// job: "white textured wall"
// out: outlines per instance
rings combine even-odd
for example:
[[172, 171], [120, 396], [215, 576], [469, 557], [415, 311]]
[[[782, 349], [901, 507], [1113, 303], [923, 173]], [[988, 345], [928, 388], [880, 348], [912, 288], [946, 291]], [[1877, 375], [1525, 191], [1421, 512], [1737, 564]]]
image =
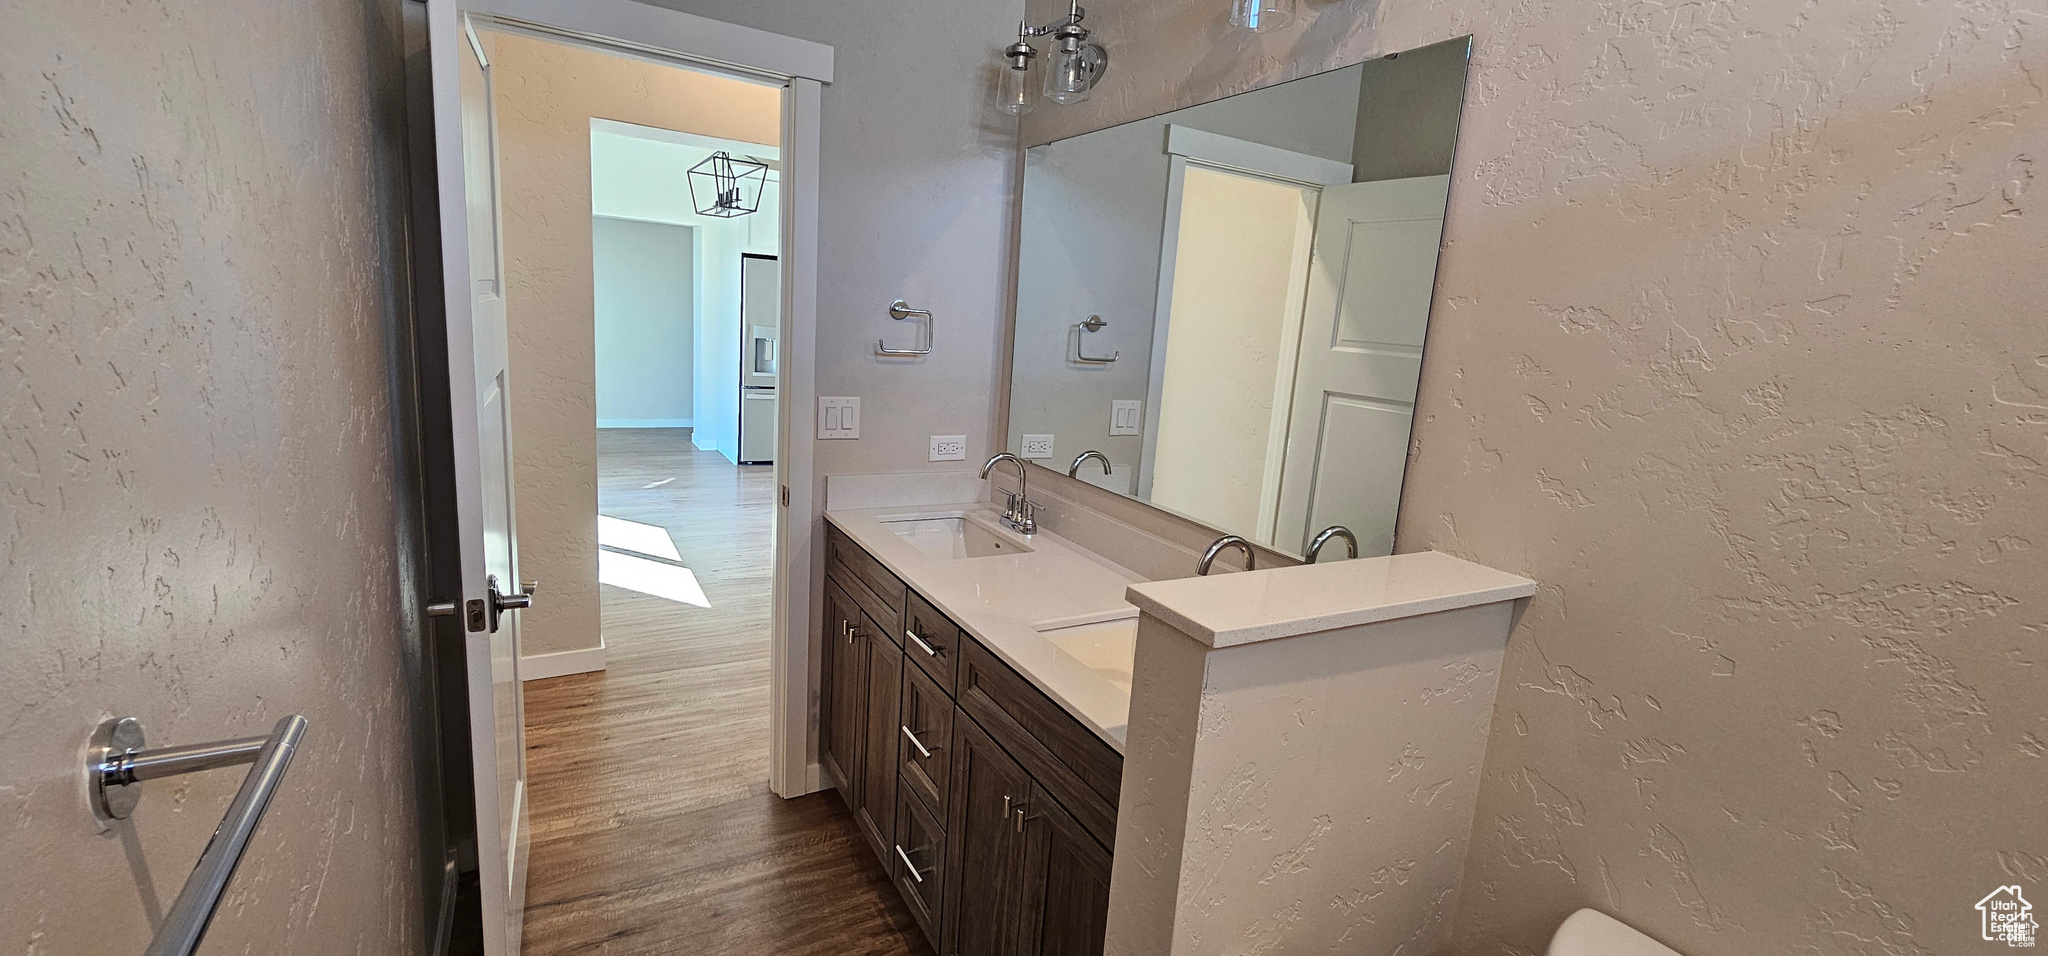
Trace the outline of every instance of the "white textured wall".
[[[748, 0], [658, 0], [663, 6], [834, 46], [835, 82], [823, 91], [817, 363], [817, 394], [862, 397], [861, 439], [817, 444], [815, 492], [822, 502], [825, 474], [961, 470], [961, 462], [926, 462], [931, 434], [966, 434], [969, 460], [990, 454], [1001, 328], [1008, 301], [1003, 279], [1008, 261], [1016, 123], [990, 110], [997, 51], [1016, 30], [1016, 0], [840, 0], [830, 3]], [[898, 297], [937, 314], [935, 351], [919, 359], [881, 359], [873, 354], [877, 338], [905, 348], [916, 328], [888, 317], [888, 305]]]
[[1397, 956], [1440, 952], [1450, 932], [1513, 602], [1496, 603], [1215, 649], [1155, 616], [1140, 617], [1105, 952], [1128, 956], [1243, 956], [1247, 954], [1326, 953]]
[[2048, 895], [2048, 818], [2038, 811], [2048, 767], [2048, 711], [2040, 692], [2048, 609], [2038, 548], [2048, 542], [2048, 347], [2042, 344], [2048, 242], [2033, 168], [2048, 146], [2041, 79], [2048, 71], [2040, 1], [1623, 4], [1479, 0], [1458, 4], [1307, 3], [1296, 30], [1258, 39], [1228, 33], [1221, 1], [1153, 0], [1092, 8], [1116, 64], [1091, 103], [1029, 116], [1027, 144], [1469, 31], [1478, 34], [1401, 528], [1403, 550], [1435, 547], [1544, 582], [1510, 644], [1459, 921], [1460, 953], [1532, 953], [1571, 908], [1603, 907], [1691, 955], [1969, 952], [1979, 945], [1974, 901], [2002, 882]]
[[[517, 35], [492, 33], [498, 131], [510, 342], [514, 471], [521, 574], [542, 582], [547, 594], [521, 621], [522, 650], [528, 655], [596, 647], [600, 642], [601, 618], [596, 574], [597, 514], [595, 341], [592, 268], [591, 117], [772, 145], [780, 136], [779, 89]], [[696, 402], [694, 416], [719, 412]]]
[[414, 549], [393, 395], [404, 343], [399, 11], [393, 3], [101, 5], [0, 2], [0, 491], [0, 954], [139, 954], [188, 874], [241, 780], [239, 768], [151, 783], [133, 820], [99, 833], [84, 799], [80, 761], [88, 732], [110, 712], [143, 717], [154, 745], [266, 733], [280, 715], [303, 711], [311, 726], [207, 936], [207, 953], [396, 954], [424, 952], [411, 710], [421, 648], [409, 562]]

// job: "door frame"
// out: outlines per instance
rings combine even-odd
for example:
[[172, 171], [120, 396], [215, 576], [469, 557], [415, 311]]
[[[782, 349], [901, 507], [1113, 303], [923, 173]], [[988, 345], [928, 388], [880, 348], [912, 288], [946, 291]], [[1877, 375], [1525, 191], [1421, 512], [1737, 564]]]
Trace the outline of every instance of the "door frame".
[[815, 427], [819, 178], [822, 90], [833, 78], [834, 49], [827, 45], [628, 0], [468, 0], [463, 5], [471, 14], [519, 32], [537, 33], [611, 53], [778, 82], [783, 87], [780, 258], [784, 265], [777, 461], [781, 500], [774, 524], [775, 561], [771, 634], [771, 730], [770, 789], [787, 799], [820, 789], [811, 716], [814, 666], [811, 637], [818, 612], [810, 593], [820, 516], [814, 445], [806, 439]]
[[1351, 164], [1177, 124], [1168, 124], [1163, 151], [1168, 163], [1168, 184], [1165, 196], [1145, 411], [1141, 436], [1141, 449], [1132, 486], [1134, 496], [1149, 502], [1151, 497], [1169, 329], [1186, 168], [1190, 163], [1315, 189], [1350, 181], [1354, 170]]

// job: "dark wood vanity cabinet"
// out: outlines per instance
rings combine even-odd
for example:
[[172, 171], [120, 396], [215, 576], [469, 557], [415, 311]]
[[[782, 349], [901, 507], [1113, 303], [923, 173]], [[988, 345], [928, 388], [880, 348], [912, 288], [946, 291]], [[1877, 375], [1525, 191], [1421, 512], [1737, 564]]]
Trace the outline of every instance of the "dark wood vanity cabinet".
[[1042, 788], [1034, 785], [1032, 797], [1023, 809], [1022, 903], [1019, 920], [1019, 952], [1038, 956], [1099, 956], [1103, 954], [1112, 854]]
[[961, 956], [1004, 956], [1021, 951], [1024, 863], [1023, 814], [1031, 796], [1031, 779], [1015, 761], [969, 719], [955, 722], [953, 791], [957, 798], [949, 821], [948, 855], [953, 861], [953, 880], [947, 888], [946, 905], [950, 916], [939, 952]]
[[824, 769], [940, 956], [1101, 956], [1122, 756], [841, 532], [828, 525], [820, 740]]
[[830, 780], [839, 789], [872, 851], [886, 867], [891, 859], [897, 809], [896, 796], [895, 743], [898, 726], [902, 652], [888, 636], [890, 632], [871, 618], [843, 585], [828, 579], [825, 600], [827, 632], [822, 643], [821, 720], [821, 761]]
[[836, 580], [829, 580], [825, 589], [825, 634], [821, 644], [821, 762], [829, 781], [838, 788], [851, 805], [858, 805], [855, 785], [860, 778], [853, 770], [860, 766], [861, 746], [860, 729], [864, 721], [866, 679], [864, 654], [860, 653], [857, 632], [864, 622], [862, 613]]

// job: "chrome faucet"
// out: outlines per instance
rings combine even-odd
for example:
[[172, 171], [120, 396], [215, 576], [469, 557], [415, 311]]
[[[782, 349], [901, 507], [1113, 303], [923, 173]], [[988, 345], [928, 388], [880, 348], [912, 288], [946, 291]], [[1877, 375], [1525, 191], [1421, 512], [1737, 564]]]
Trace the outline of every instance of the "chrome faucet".
[[1007, 461], [1016, 467], [1018, 479], [1018, 491], [1014, 494], [1006, 492], [1007, 503], [1002, 519], [1003, 524], [1027, 536], [1036, 534], [1035, 513], [1038, 507], [1027, 499], [1028, 477], [1024, 461], [1015, 455], [1006, 452], [994, 455], [985, 463], [980, 473], [981, 478], [986, 479], [995, 465], [1000, 462]]
[[1313, 538], [1307, 549], [1306, 558], [1307, 563], [1317, 563], [1321, 548], [1330, 540], [1337, 537], [1343, 538], [1347, 547], [1347, 558], [1356, 558], [1358, 554], [1358, 545], [1355, 537], [1349, 529], [1340, 525], [1334, 525], [1324, 529]]
[[1110, 461], [1098, 451], [1091, 449], [1076, 457], [1071, 465], [1067, 473], [1069, 477], [1078, 477], [1077, 473], [1080, 466], [1091, 457], [1100, 462], [1105, 476], [1113, 474], [1112, 467]]
[[1255, 566], [1255, 553], [1247, 540], [1235, 534], [1226, 534], [1215, 540], [1208, 548], [1198, 562], [1197, 575], [1207, 575], [1215, 558], [1225, 549], [1235, 547], [1243, 552], [1245, 559], [1245, 570], [1253, 570]]

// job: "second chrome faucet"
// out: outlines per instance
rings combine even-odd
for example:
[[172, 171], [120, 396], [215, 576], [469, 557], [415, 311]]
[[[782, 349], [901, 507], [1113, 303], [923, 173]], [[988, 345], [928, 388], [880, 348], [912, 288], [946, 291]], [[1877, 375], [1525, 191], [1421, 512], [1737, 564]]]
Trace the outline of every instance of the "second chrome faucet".
[[1002, 519], [1003, 524], [1027, 536], [1036, 534], [1035, 514], [1038, 507], [1028, 499], [1028, 477], [1024, 461], [1015, 455], [1006, 452], [994, 455], [985, 463], [980, 472], [980, 477], [986, 479], [996, 464], [1006, 461], [1015, 466], [1018, 479], [1018, 490], [1014, 493], [1006, 493], [1007, 503]]
[[1215, 559], [1224, 549], [1235, 548], [1241, 550], [1244, 556], [1245, 570], [1254, 570], [1256, 558], [1250, 543], [1243, 537], [1233, 534], [1226, 534], [1215, 540], [1207, 549], [1198, 562], [1197, 575], [1208, 575]]

